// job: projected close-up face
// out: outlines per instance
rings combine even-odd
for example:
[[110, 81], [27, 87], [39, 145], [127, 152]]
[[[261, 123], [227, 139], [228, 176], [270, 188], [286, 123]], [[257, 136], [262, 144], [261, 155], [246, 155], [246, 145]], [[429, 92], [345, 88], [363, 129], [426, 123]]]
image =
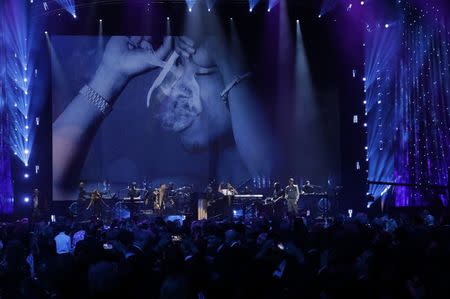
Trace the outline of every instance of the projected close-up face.
[[224, 88], [224, 83], [220, 72], [211, 55], [204, 46], [200, 45], [192, 56], [188, 57], [180, 56], [175, 59], [174, 63], [170, 66], [167, 74], [150, 99], [150, 107], [152, 114], [159, 122], [163, 128], [179, 135], [181, 142], [186, 149], [191, 151], [200, 150], [207, 147], [209, 143], [222, 136], [231, 129], [229, 110], [219, 95]]
[[[106, 179], [111, 183], [111, 190], [118, 192], [131, 181], [151, 181], [155, 186], [170, 181], [178, 185], [188, 184], [200, 189], [214, 178], [237, 186], [256, 177], [268, 177], [285, 171], [285, 165], [273, 170], [273, 163], [280, 154], [290, 155], [295, 151], [300, 158], [306, 152], [321, 156], [320, 151], [314, 151], [290, 138], [286, 138], [276, 130], [290, 126], [295, 126], [294, 134], [300, 136], [303, 128], [312, 128], [306, 118], [298, 123], [292, 123], [292, 115], [300, 112], [296, 107], [302, 105], [290, 105], [289, 89], [276, 86], [278, 73], [274, 72], [266, 57], [258, 58], [253, 47], [247, 44], [237, 45], [238, 39], [227, 39], [217, 31], [206, 34], [189, 33], [185, 35], [165, 36], [160, 40], [151, 36], [133, 36], [115, 35], [102, 37], [62, 35], [51, 37], [52, 95], [53, 132], [52, 137], [53, 154], [52, 159], [55, 198], [75, 198], [80, 180], [84, 181], [87, 192]], [[104, 112], [92, 96], [93, 92], [107, 99], [111, 109]], [[315, 149], [319, 143], [309, 129], [308, 145]], [[302, 158], [288, 168], [299, 169], [307, 163]], [[318, 169], [317, 161], [327, 161], [317, 157], [308, 169]], [[325, 111], [334, 111], [331, 101]], [[339, 126], [333, 121], [332, 131]], [[287, 96], [278, 96], [280, 89]], [[266, 178], [265, 185], [271, 183]]]

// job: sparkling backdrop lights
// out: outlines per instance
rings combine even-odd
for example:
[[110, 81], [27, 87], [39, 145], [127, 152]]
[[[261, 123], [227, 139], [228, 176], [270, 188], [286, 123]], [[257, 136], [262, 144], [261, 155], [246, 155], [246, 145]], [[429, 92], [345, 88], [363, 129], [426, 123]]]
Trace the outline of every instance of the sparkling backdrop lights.
[[[447, 186], [447, 169], [450, 165], [450, 74], [449, 70], [450, 26], [448, 20], [440, 12], [439, 6], [435, 6], [429, 1], [424, 1], [420, 8], [408, 2], [398, 2], [398, 10], [402, 12], [401, 19], [392, 26], [376, 26], [367, 34], [365, 87], [368, 116], [368, 142], [369, 180], [402, 183], [416, 185], [412, 187], [395, 187], [394, 192], [396, 206], [422, 206], [438, 201], [447, 206], [448, 195], [440, 189], [432, 186]], [[378, 197], [385, 186], [372, 186], [368, 191]]]

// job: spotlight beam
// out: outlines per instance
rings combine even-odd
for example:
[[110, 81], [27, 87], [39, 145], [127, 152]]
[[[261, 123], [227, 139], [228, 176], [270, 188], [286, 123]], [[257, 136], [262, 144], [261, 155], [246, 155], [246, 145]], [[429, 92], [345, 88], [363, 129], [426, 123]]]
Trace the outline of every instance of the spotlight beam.
[[57, 3], [62, 7], [70, 14], [71, 14], [73, 18], [77, 18], [75, 6], [75, 0], [56, 0]]
[[258, 4], [261, 1], [259, 0], [249, 0], [249, 11], [252, 12]]
[[31, 53], [33, 41], [33, 30], [35, 28], [31, 22], [26, 16], [27, 10], [26, 4], [21, 1], [7, 0], [4, 3], [4, 10], [8, 12], [2, 17], [4, 28], [3, 32], [6, 60], [5, 81], [5, 102], [9, 111], [9, 144], [11, 149], [18, 158], [27, 166], [31, 153], [31, 149], [34, 137], [34, 129], [29, 120], [32, 119], [30, 112], [32, 93], [31, 87], [33, 83], [34, 60]]
[[218, 0], [206, 0], [206, 3], [208, 11], [209, 13], [213, 8], [214, 6], [217, 1]]
[[339, 3], [342, 0], [324, 0], [322, 4], [320, 12], [319, 17], [320, 18], [327, 14], [336, 8]]
[[192, 12], [192, 10], [194, 6], [197, 1], [195, 0], [185, 0], [189, 12]]
[[268, 2], [268, 6], [267, 11], [269, 12], [281, 1], [279, 0], [269, 0]]

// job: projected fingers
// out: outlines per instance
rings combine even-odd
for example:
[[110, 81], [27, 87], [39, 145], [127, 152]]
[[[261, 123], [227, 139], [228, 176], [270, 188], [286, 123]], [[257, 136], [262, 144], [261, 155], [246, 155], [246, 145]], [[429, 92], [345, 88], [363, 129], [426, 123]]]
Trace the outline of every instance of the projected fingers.
[[175, 40], [175, 49], [179, 55], [180, 55], [187, 58], [194, 54], [195, 54], [196, 50], [194, 47], [194, 42], [190, 39], [184, 36], [180, 36], [182, 37], [177, 37]]
[[130, 50], [135, 49], [140, 47], [140, 44], [143, 39], [143, 37], [141, 36], [133, 36], [129, 37], [129, 48]]
[[161, 46], [156, 52], [155, 50], [155, 55], [158, 59], [163, 60], [165, 60], [168, 56], [172, 49], [172, 37], [168, 36], [166, 37], [165, 37]]
[[151, 37], [147, 36], [144, 36], [139, 45], [141, 49], [152, 51], [153, 53], [153, 48], [151, 44]]

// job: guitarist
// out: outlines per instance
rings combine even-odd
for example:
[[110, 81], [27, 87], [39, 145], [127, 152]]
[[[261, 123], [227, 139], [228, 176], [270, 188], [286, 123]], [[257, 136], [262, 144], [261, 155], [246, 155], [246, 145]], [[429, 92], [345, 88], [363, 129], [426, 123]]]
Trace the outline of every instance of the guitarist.
[[285, 194], [283, 189], [282, 188], [280, 183], [279, 182], [275, 182], [273, 186], [274, 190], [273, 191], [273, 202], [275, 203], [277, 202], [284, 197]]
[[279, 182], [275, 182], [273, 185], [273, 195], [272, 206], [273, 216], [274, 216], [278, 217], [283, 215], [284, 211], [284, 207], [285, 201], [283, 200], [285, 195], [285, 193]]
[[227, 220], [232, 222], [233, 218], [232, 205], [234, 197], [234, 195], [238, 194], [237, 190], [228, 182], [225, 186], [223, 183], [220, 184], [217, 191], [223, 195], [224, 211], [224, 215]]

